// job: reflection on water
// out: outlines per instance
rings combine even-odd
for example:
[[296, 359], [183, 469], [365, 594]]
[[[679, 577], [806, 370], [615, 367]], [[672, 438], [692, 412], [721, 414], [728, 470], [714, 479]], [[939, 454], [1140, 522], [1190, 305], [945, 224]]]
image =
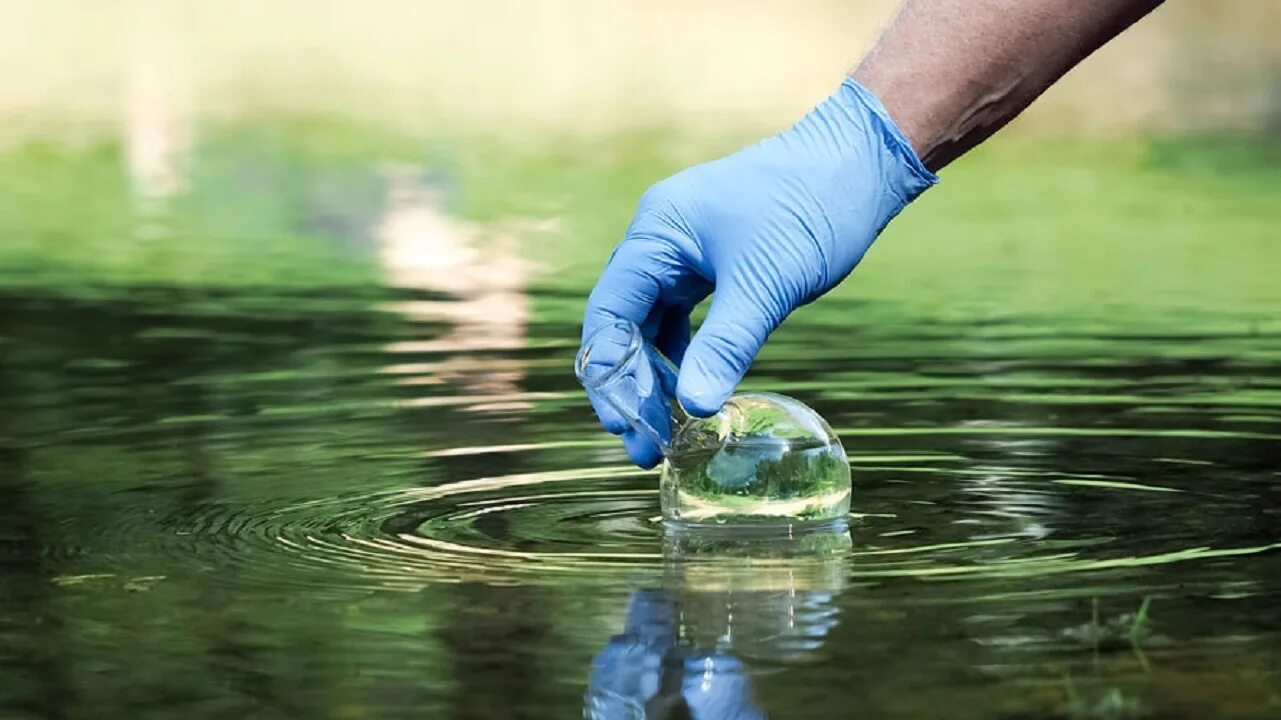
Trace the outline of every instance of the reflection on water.
[[798, 537], [757, 539], [701, 534], [665, 534], [663, 588], [638, 590], [629, 599], [625, 626], [593, 660], [583, 715], [594, 720], [700, 718], [750, 719], [767, 717], [756, 701], [749, 662], [804, 663], [812, 658], [837, 620], [833, 598], [844, 586], [844, 566], [852, 542], [847, 532], [818, 531]]
[[[586, 198], [555, 213], [565, 230], [545, 246], [546, 225], [483, 221], [467, 214], [465, 173], [348, 153], [284, 151], [285, 140], [231, 131], [143, 157], [184, 157], [174, 186], [127, 150], [103, 168], [77, 156], [0, 154], [0, 173], [57, 172], [125, 186], [126, 224], [107, 200], [0, 216], [9, 240], [49, 256], [0, 291], [0, 717], [568, 717], [645, 710], [653, 717], [929, 717], [945, 708], [951, 717], [1277, 717], [1281, 628], [1281, 326], [1277, 325], [1276, 245], [1259, 232], [1276, 226], [1273, 177], [1254, 165], [1226, 179], [1160, 175], [1159, 192], [1089, 205], [1092, 232], [1079, 232], [1084, 194], [1036, 207], [1042, 239], [1004, 250], [954, 226], [931, 226], [942, 254], [959, 238], [975, 241], [941, 270], [886, 243], [842, 292], [800, 312], [771, 341], [744, 389], [786, 392], [817, 408], [843, 438], [855, 480], [849, 536], [766, 545], [663, 533], [655, 474], [629, 466], [616, 440], [600, 432], [570, 371], [589, 274], [559, 270], [573, 260], [597, 269], [608, 250], [605, 229], [625, 222], [635, 189], [604, 162], [572, 189]], [[147, 252], [104, 265], [101, 237], [160, 215]], [[1157, 258], [1164, 273], [1127, 273], [1103, 305], [1076, 284]], [[1023, 216], [996, 203], [983, 229], [1024, 238]], [[1033, 186], [1035, 173], [997, 159], [981, 168]], [[939, 203], [996, 202], [960, 182]], [[537, 217], [552, 201], [502, 215]], [[260, 281], [299, 266], [293, 283]], [[150, 276], [110, 272], [146, 262]]]
[[766, 717], [754, 703], [752, 686], [738, 658], [713, 649], [700, 649], [679, 642], [678, 605], [661, 591], [639, 591], [631, 598], [625, 626], [593, 661], [583, 716], [592, 720], [664, 720], [699, 717], [755, 719]]
[[[434, 299], [399, 300], [386, 306], [418, 324], [447, 323], [453, 331], [431, 339], [399, 341], [388, 346], [390, 352], [439, 353], [439, 362], [393, 363], [382, 369], [406, 385], [445, 384], [459, 386], [462, 392], [480, 397], [472, 409], [503, 413], [529, 410], [530, 402], [517, 398], [524, 369], [521, 360], [486, 360], [482, 357], [491, 350], [514, 350], [522, 347], [530, 309], [525, 291], [534, 265], [519, 255], [513, 227], [496, 230], [473, 225], [446, 214], [450, 179], [411, 163], [387, 163], [380, 171], [381, 194], [385, 197], [380, 217], [366, 217], [339, 232], [357, 243], [372, 242], [385, 287], [414, 290]], [[194, 116], [184, 78], [185, 55], [171, 46], [172, 36], [156, 29], [159, 7], [145, 2], [136, 5], [129, 68], [129, 102], [124, 124], [123, 149], [143, 241], [173, 241], [174, 229], [164, 223], [181, 193], [190, 189]], [[329, 213], [346, 211], [342, 200], [313, 208], [299, 219], [302, 225], [335, 230]], [[231, 177], [229, 204], [245, 201], [259, 188], [240, 188]], [[249, 155], [231, 168], [233, 174], [255, 173], [261, 160]], [[527, 222], [518, 229], [527, 236], [549, 224]]]
[[[849, 546], [815, 560], [734, 555], [733, 547], [681, 545], [661, 532], [655, 476], [628, 466], [615, 442], [597, 431], [568, 370], [574, 320], [530, 322], [524, 346], [446, 352], [398, 345], [444, 337], [455, 328], [387, 310], [405, 291], [351, 298], [150, 290], [147, 303], [120, 296], [78, 301], [55, 290], [9, 293], [3, 318], [3, 471], [0, 705], [38, 716], [124, 715], [126, 700], [159, 716], [268, 707], [267, 715], [324, 715], [340, 704], [381, 716], [517, 717], [515, 708], [544, 708], [548, 717], [577, 714], [590, 685], [636, 702], [679, 703], [708, 666], [725, 698], [742, 696], [741, 710], [779, 717], [823, 717], [861, 707], [879, 717], [917, 717], [944, 703], [959, 717], [1079, 715], [1071, 709], [1122, 706], [1154, 717], [1198, 717], [1231, 706], [1246, 718], [1275, 712], [1280, 483], [1277, 468], [1281, 338], [1264, 335], [1200, 335], [1224, 360], [1177, 356], [1189, 339], [1097, 337], [1037, 347], [1033, 329], [1013, 329], [984, 348], [1001, 352], [1006, 372], [974, 374], [972, 357], [949, 358], [950, 336], [924, 337], [912, 325], [865, 326], [857, 349], [803, 322], [784, 330], [753, 381], [800, 395], [824, 412], [847, 442], [856, 484]], [[466, 384], [405, 384], [383, 367], [479, 354], [524, 364], [526, 389], [486, 396], [530, 403], [538, 422], [514, 422], [477, 405]], [[1149, 618], [1130, 642], [1134, 616], [1147, 598]], [[535, 293], [530, 301], [555, 308], [559, 295]], [[802, 368], [787, 360], [803, 347], [811, 358]], [[832, 311], [855, 315], [859, 305], [837, 302]]]
[[490, 351], [515, 351], [523, 347], [530, 306], [525, 291], [530, 278], [531, 264], [520, 257], [510, 233], [484, 237], [484, 232], [444, 213], [445, 193], [415, 165], [388, 168], [388, 205], [377, 231], [379, 261], [388, 286], [440, 293], [448, 299], [401, 301], [391, 307], [417, 323], [448, 322], [453, 329], [442, 337], [392, 344], [388, 350], [415, 353], [435, 352], [443, 356], [439, 362], [395, 364], [385, 368], [407, 386], [457, 382], [463, 391], [482, 397], [471, 409], [492, 412], [517, 412], [531, 409], [530, 401], [518, 398], [525, 369], [521, 360], [484, 359]]

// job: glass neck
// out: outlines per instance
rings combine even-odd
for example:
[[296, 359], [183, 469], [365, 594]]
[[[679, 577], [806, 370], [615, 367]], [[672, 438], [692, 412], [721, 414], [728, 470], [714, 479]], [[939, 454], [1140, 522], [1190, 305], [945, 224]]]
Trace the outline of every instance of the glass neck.
[[655, 444], [665, 457], [670, 454], [674, 435], [690, 419], [676, 400], [677, 367], [644, 339], [639, 327], [630, 322], [620, 320], [599, 328], [585, 341], [576, 362], [576, 373], [606, 426], [612, 429], [626, 424]]

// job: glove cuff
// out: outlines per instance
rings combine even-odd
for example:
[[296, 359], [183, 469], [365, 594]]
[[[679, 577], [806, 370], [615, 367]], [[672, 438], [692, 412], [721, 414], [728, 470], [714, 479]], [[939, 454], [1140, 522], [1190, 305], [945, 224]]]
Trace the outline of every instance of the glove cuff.
[[926, 190], [939, 182], [938, 176], [928, 170], [913, 148], [905, 135], [894, 122], [881, 101], [867, 88], [850, 77], [842, 83], [837, 95], [846, 95], [848, 100], [861, 104], [876, 121], [875, 125], [887, 151], [894, 162], [888, 164], [889, 186], [899, 197], [904, 206]]

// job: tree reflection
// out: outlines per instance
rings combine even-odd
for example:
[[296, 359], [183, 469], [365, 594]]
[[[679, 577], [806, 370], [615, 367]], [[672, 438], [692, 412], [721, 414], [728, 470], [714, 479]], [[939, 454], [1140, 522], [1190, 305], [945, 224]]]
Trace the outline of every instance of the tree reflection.
[[593, 660], [585, 703], [585, 716], [594, 720], [710, 718], [751, 720], [767, 718], [766, 704], [755, 696], [752, 663], [775, 665], [802, 662], [821, 649], [825, 636], [836, 623], [833, 597], [844, 586], [844, 561], [852, 545], [848, 533], [818, 532], [790, 538], [750, 538], [702, 534], [670, 534], [665, 538], [663, 587], [640, 590], [632, 594], [624, 627]]

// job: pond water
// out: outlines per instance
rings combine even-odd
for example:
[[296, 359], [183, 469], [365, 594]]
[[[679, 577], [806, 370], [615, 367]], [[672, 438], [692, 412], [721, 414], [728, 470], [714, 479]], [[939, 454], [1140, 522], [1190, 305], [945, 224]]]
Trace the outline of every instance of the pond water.
[[[268, 161], [240, 136], [244, 168], [211, 151], [176, 210], [116, 192], [127, 211], [51, 200], [45, 214], [0, 214], [9, 245], [0, 308], [0, 718], [568, 718], [824, 718], [1281, 717], [1281, 304], [1278, 175], [1189, 149], [1098, 147], [1072, 165], [1065, 149], [1020, 150], [959, 165], [836, 295], [798, 313], [772, 341], [744, 387], [786, 393], [818, 409], [842, 437], [854, 475], [850, 534], [767, 542], [663, 535], [656, 472], [631, 468], [616, 441], [600, 432], [572, 373], [582, 299], [647, 176], [625, 157], [592, 171], [561, 154], [504, 169], [529, 192], [518, 209], [562, 224], [502, 224], [466, 199], [446, 213], [360, 159]], [[36, 148], [6, 155], [0, 177], [41, 166], [47, 194], [60, 168], [94, 183], [80, 163], [120, 163], [111, 150], [65, 152]], [[427, 259], [414, 255], [414, 239], [435, 239]], [[261, 180], [292, 202], [262, 200]], [[102, 171], [104, 186], [124, 185], [123, 175]], [[293, 234], [284, 251], [261, 239]], [[239, 220], [219, 209], [252, 206]]]

